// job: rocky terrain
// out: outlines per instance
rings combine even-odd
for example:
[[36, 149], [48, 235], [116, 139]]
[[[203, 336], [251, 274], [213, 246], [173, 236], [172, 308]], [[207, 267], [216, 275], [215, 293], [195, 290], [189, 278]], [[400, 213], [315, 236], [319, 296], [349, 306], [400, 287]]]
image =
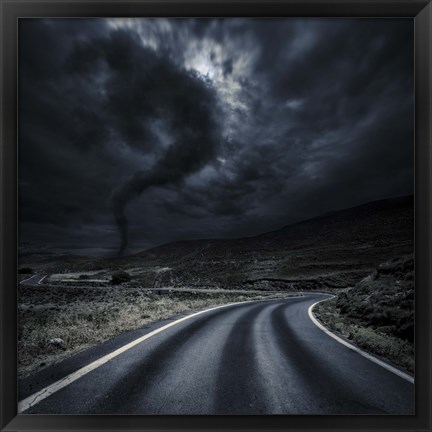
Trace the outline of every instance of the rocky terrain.
[[125, 257], [102, 259], [73, 256], [52, 256], [47, 251], [36, 253], [21, 253], [20, 258], [20, 267], [30, 267], [33, 272], [51, 274], [46, 282], [84, 283], [99, 284], [110, 283], [112, 273], [120, 269], [128, 272], [131, 277], [129, 284], [145, 287], [181, 287], [274, 290], [340, 289], [352, 285], [367, 275], [382, 262], [413, 252], [414, 232], [414, 205], [413, 196], [372, 202], [353, 208], [335, 212], [284, 227], [279, 230], [248, 238], [182, 241], [164, 245]]
[[414, 260], [411, 254], [382, 263], [375, 271], [356, 284], [353, 288], [340, 292], [335, 299], [321, 304], [316, 307], [316, 314], [325, 324], [369, 351], [382, 356], [407, 369], [414, 371]]
[[18, 281], [23, 281], [33, 274], [46, 275], [41, 285], [19, 283], [19, 374], [24, 375], [122, 332], [183, 311], [234, 301], [266, 298], [309, 290], [339, 293], [337, 300], [323, 303], [318, 310], [321, 319], [328, 325], [371, 351], [384, 356], [408, 369], [413, 367], [412, 343], [413, 327], [413, 263], [414, 235], [414, 204], [412, 196], [369, 203], [358, 207], [335, 212], [284, 227], [279, 230], [248, 238], [183, 241], [164, 245], [134, 255], [112, 258], [97, 258], [54, 254], [47, 248], [36, 248], [24, 244], [20, 248]]
[[151, 291], [138, 288], [122, 286], [90, 287], [51, 285], [27, 285], [23, 284], [19, 286], [18, 323], [18, 372], [20, 377], [36, 372], [40, 369], [124, 332], [138, 328], [152, 322], [158, 321], [186, 311], [197, 310], [221, 304], [243, 301], [287, 297], [289, 293], [267, 293], [247, 291], [159, 291]]

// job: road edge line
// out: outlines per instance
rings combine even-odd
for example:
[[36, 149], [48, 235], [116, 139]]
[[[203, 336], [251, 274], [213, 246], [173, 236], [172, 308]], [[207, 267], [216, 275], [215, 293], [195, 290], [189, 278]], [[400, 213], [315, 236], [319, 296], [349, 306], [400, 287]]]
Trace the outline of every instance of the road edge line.
[[34, 274], [29, 277], [21, 281], [19, 281], [19, 284], [24, 283], [29, 280], [33, 278], [35, 276]]
[[202, 310], [185, 316], [156, 329], [140, 337], [105, 355], [85, 366], [71, 373], [33, 394], [18, 402], [18, 413], [22, 413], [51, 395], [99, 367], [128, 350], [163, 331], [191, 318], [195, 317], [204, 313], [223, 308], [240, 304], [264, 301], [270, 301], [266, 299], [264, 300], [250, 300], [225, 304]]
[[22, 413], [46, 398], [102, 365], [128, 350], [161, 332], [193, 317], [219, 308], [226, 307], [245, 302], [237, 302], [224, 305], [221, 305], [191, 314], [169, 323], [146, 334], [107, 354], [87, 365], [40, 390], [37, 392], [18, 402], [18, 413]]
[[336, 296], [332, 295], [330, 296], [332, 297], [320, 300], [311, 305], [308, 309], [308, 314], [313, 323], [321, 330], [329, 336], [348, 348], [358, 353], [369, 360], [400, 377], [414, 385], [415, 379], [411, 376], [374, 356], [350, 343], [338, 336], [332, 332], [326, 327], [318, 321], [313, 312], [313, 308], [319, 303], [333, 299]]

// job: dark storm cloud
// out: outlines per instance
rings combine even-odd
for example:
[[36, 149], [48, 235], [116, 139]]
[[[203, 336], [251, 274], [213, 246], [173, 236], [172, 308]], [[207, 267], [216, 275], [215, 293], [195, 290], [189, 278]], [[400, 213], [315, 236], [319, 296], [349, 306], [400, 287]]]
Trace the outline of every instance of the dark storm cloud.
[[[25, 238], [110, 248], [118, 242], [114, 219], [123, 227], [123, 242], [125, 246], [125, 222], [127, 213], [134, 247], [145, 247], [178, 239], [251, 235], [332, 210], [382, 198], [413, 193], [413, 20], [350, 20], [154, 19], [120, 19], [112, 20], [20, 20], [20, 228]], [[32, 234], [35, 226], [41, 226], [37, 236]]]
[[163, 120], [166, 130], [172, 142], [164, 151], [152, 167], [136, 171], [131, 177], [116, 188], [112, 200], [114, 214], [121, 233], [122, 240], [120, 254], [128, 246], [127, 221], [125, 210], [128, 203], [150, 187], [178, 183], [185, 177], [201, 168], [214, 157], [220, 140], [215, 119], [217, 100], [209, 84], [194, 73], [179, 68], [167, 58], [159, 55], [153, 50], [143, 46], [138, 35], [124, 30], [114, 30], [106, 37], [81, 44], [73, 51], [71, 64], [72, 70], [90, 74], [105, 71], [106, 76], [104, 89], [106, 94], [103, 108], [107, 114], [105, 122], [109, 120], [128, 146], [137, 146], [141, 151], [158, 150], [164, 146], [153, 129], [155, 120]]

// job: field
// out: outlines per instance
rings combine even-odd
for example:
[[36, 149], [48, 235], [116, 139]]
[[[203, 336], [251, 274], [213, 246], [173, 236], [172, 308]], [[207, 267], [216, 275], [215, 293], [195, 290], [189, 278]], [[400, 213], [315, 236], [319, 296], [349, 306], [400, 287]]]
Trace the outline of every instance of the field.
[[229, 302], [267, 298], [305, 291], [324, 291], [338, 294], [337, 300], [324, 303], [316, 310], [324, 323], [365, 348], [412, 371], [413, 365], [412, 331], [414, 323], [413, 249], [414, 245], [413, 196], [374, 202], [350, 209], [335, 212], [284, 227], [279, 230], [248, 238], [180, 241], [164, 245], [130, 256], [97, 258], [57, 254], [46, 247], [20, 246], [20, 282], [31, 273], [45, 275], [44, 284], [33, 286], [23, 284], [19, 285], [19, 373], [24, 375], [125, 331], [186, 311]]
[[242, 301], [286, 297], [287, 293], [270, 293], [227, 291], [208, 291], [204, 292], [190, 291], [164, 291], [154, 292], [138, 288], [119, 286], [93, 287], [89, 286], [33, 285], [19, 285], [19, 305], [18, 364], [19, 376], [23, 377], [53, 363], [124, 332], [141, 327], [149, 323], [164, 319], [186, 311], [198, 310], [217, 305]]

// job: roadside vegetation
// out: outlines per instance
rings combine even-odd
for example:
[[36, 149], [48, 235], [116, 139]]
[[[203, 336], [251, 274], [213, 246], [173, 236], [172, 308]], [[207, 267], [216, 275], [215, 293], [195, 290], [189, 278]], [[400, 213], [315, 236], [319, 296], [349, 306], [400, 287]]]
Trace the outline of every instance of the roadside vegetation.
[[365, 278], [352, 288], [339, 293], [336, 298], [319, 304], [314, 308], [314, 313], [321, 322], [334, 331], [354, 342], [358, 346], [372, 353], [385, 358], [391, 362], [411, 372], [414, 372], [414, 261], [412, 256], [405, 256], [387, 262], [379, 266], [374, 273]]
[[[374, 202], [331, 213], [257, 236], [235, 239], [209, 239], [181, 241], [159, 246], [134, 255], [99, 258], [60, 254], [47, 248], [26, 244], [20, 245], [18, 282], [27, 279], [33, 274], [46, 275], [41, 285], [19, 285], [19, 324], [19, 375], [23, 376], [121, 333], [183, 312], [231, 302], [286, 296], [301, 291], [338, 292], [337, 300], [324, 303], [316, 309], [322, 322], [364, 348], [408, 369], [413, 370], [413, 345], [414, 297], [412, 256], [389, 262], [395, 256], [404, 256], [413, 250], [413, 196]], [[355, 287], [346, 292], [345, 287]]]
[[19, 300], [18, 367], [19, 377], [23, 377], [80, 351], [109, 339], [119, 334], [180, 313], [233, 302], [286, 297], [286, 293], [275, 294], [271, 295], [257, 292], [235, 292], [221, 290], [201, 292], [197, 291], [183, 292], [168, 291], [157, 293], [138, 287], [131, 287], [120, 285], [101, 287], [84, 287], [39, 285], [35, 286], [19, 285]]
[[[353, 285], [373, 271], [379, 264], [397, 256], [412, 253], [414, 234], [414, 204], [412, 196], [369, 203], [364, 205], [331, 213], [305, 221], [285, 226], [278, 230], [251, 237], [232, 239], [207, 239], [180, 241], [159, 246], [132, 255], [95, 258], [71, 255], [59, 255], [46, 249], [38, 251], [36, 247], [26, 246], [20, 247], [19, 267], [31, 267], [35, 274], [49, 274], [45, 283], [54, 284], [89, 285], [114, 284], [119, 280], [125, 282], [125, 271], [130, 277], [129, 285], [157, 288], [237, 289], [262, 291], [337, 290]], [[113, 278], [113, 272], [123, 272], [122, 276]], [[88, 275], [88, 280], [83, 279], [82, 274]]]

